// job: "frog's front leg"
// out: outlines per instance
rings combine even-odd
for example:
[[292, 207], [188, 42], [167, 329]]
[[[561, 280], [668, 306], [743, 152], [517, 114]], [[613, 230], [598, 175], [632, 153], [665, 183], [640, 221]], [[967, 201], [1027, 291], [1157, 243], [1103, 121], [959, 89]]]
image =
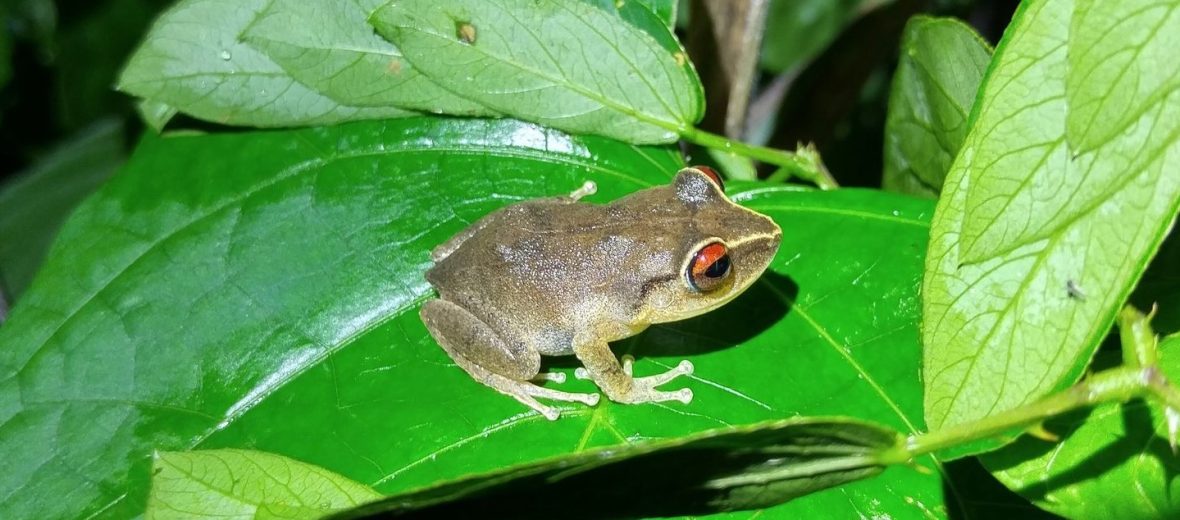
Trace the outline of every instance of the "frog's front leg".
[[592, 379], [611, 400], [623, 403], [637, 403], [671, 401], [690, 402], [693, 396], [692, 391], [686, 388], [673, 391], [662, 391], [654, 388], [680, 376], [692, 374], [693, 366], [688, 360], [682, 361], [675, 367], [662, 374], [636, 378], [632, 376], [632, 358], [625, 356], [622, 364], [616, 359], [607, 342], [601, 337], [611, 337], [611, 335], [591, 334], [583, 333], [574, 338], [574, 354], [583, 364], [585, 372], [580, 371], [576, 374]]
[[579, 402], [592, 406], [599, 402], [599, 395], [564, 392], [538, 386], [531, 381], [540, 380], [563, 381], [564, 377], [559, 374], [540, 374], [540, 353], [526, 345], [514, 345], [505, 341], [480, 319], [461, 307], [444, 300], [432, 300], [425, 303], [420, 313], [422, 320], [432, 335], [451, 358], [477, 381], [514, 398], [552, 420], [559, 418], [559, 410], [536, 401], [536, 397], [565, 401]]

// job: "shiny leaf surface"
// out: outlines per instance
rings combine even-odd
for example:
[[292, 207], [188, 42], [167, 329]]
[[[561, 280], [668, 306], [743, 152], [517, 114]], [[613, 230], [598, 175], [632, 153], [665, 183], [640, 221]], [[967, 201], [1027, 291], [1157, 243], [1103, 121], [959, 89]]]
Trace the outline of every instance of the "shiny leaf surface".
[[[18, 518], [107, 514], [126, 518], [144, 510], [152, 450], [244, 448], [270, 452], [324, 468], [388, 494], [597, 448], [675, 438], [715, 428], [804, 415], [848, 415], [907, 433], [922, 429], [917, 328], [920, 269], [932, 207], [929, 202], [864, 190], [810, 193], [756, 183], [733, 183], [734, 198], [777, 219], [786, 231], [780, 254], [761, 282], [726, 307], [691, 320], [659, 326], [616, 346], [616, 352], [635, 354], [639, 376], [661, 371], [688, 357], [698, 369], [685, 383], [697, 395], [691, 404], [567, 406], [560, 421], [551, 422], [469, 378], [435, 345], [417, 316], [417, 306], [432, 293], [421, 275], [429, 264], [428, 250], [496, 207], [527, 198], [567, 193], [589, 178], [600, 186], [590, 202], [603, 202], [669, 180], [681, 162], [672, 148], [639, 148], [600, 138], [576, 138], [521, 122], [413, 118], [294, 131], [148, 137], [122, 171], [80, 208], [63, 229], [54, 253], [0, 334], [0, 453], [12, 469], [0, 475], [0, 516]], [[840, 517], [869, 511], [897, 518], [921, 518], [946, 511], [939, 476], [896, 467], [880, 475], [767, 510], [766, 515]], [[549, 367], [569, 374], [572, 361], [556, 358]], [[571, 381], [562, 388], [590, 392], [590, 382]]]

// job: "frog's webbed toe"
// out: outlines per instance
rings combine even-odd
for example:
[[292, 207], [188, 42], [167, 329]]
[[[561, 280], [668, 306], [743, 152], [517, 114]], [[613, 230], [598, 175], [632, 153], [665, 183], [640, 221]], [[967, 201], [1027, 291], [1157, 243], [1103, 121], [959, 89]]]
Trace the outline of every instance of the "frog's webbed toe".
[[[693, 374], [694, 367], [690, 361], [682, 360], [677, 366], [661, 374], [636, 378], [632, 377], [629, 389], [611, 397], [613, 400], [626, 403], [635, 403], [677, 401], [687, 404], [692, 401], [693, 395], [691, 389], [685, 388], [672, 391], [657, 390], [656, 387], [664, 384], [680, 376]], [[630, 378], [633, 374], [634, 358], [628, 354], [621, 357], [621, 366], [624, 373]], [[593, 379], [585, 368], [578, 368], [575, 372], [575, 377], [579, 379]]]
[[[541, 398], [572, 402], [578, 402], [594, 407], [600, 400], [599, 394], [590, 394], [566, 392], [543, 387], [528, 381], [517, 381], [488, 371], [461, 358], [454, 360], [478, 381], [516, 399], [523, 404], [537, 411], [550, 420], [555, 420], [561, 415], [557, 408], [540, 403], [536, 398]], [[565, 378], [553, 378], [551, 373], [545, 378], [551, 380]]]

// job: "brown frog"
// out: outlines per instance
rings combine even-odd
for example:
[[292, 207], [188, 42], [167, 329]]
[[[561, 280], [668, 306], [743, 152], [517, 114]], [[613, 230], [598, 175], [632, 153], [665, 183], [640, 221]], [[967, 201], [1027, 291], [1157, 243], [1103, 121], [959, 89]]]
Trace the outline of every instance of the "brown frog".
[[578, 201], [596, 189], [591, 181], [568, 196], [525, 201], [492, 212], [432, 251], [434, 266], [425, 274], [440, 296], [421, 307], [421, 319], [447, 354], [476, 380], [514, 398], [552, 420], [559, 417], [557, 408], [540, 403], [536, 397], [597, 405], [599, 394], [569, 393], [537, 385], [538, 380], [564, 382], [564, 374], [540, 374], [541, 356], [575, 355], [583, 366], [575, 374], [592, 380], [614, 402], [692, 401], [691, 389], [664, 391], [655, 388], [679, 376], [693, 373], [688, 360], [661, 375], [632, 377], [632, 359], [626, 355], [620, 364], [608, 343], [638, 334], [652, 324], [686, 319], [722, 306], [745, 290], [767, 267], [779, 247], [782, 229], [768, 217], [728, 200], [719, 176], [707, 167], [692, 167], [681, 170], [670, 184], [644, 189], [603, 206]]

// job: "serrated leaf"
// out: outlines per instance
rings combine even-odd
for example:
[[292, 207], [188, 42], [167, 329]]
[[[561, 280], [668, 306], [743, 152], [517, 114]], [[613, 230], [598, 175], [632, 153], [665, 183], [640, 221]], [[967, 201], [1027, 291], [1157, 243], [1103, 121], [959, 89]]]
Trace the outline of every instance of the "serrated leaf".
[[413, 112], [393, 107], [362, 107], [346, 105], [333, 100], [300, 83], [265, 55], [240, 40], [239, 36], [268, 4], [268, 0], [183, 0], [166, 12], [154, 23], [145, 40], [131, 57], [118, 82], [118, 89], [159, 104], [169, 105], [189, 115], [216, 123], [272, 127], [279, 126], [326, 124], [352, 120], [408, 116]]
[[409, 0], [387, 4], [375, 11], [370, 20], [381, 35], [392, 41], [415, 68], [443, 87], [507, 115], [575, 133], [590, 133], [637, 143], [668, 143], [699, 120], [704, 110], [700, 83], [683, 51], [669, 52], [650, 34], [589, 3], [552, 0]]
[[[1107, 20], [1119, 20], [1138, 7], [1131, 3], [1054, 0], [1022, 5], [998, 50], [984, 87], [978, 114], [949, 175], [933, 225], [924, 286], [924, 372], [927, 423], [935, 429], [972, 420], [1033, 400], [1076, 381], [1175, 217], [1180, 199], [1177, 135], [1180, 130], [1180, 98], [1172, 91], [1143, 96], [1131, 91], [1111, 94], [1133, 96], [1132, 106], [1142, 116], [1114, 138], [1092, 149], [1080, 150], [1068, 137], [1073, 92], [1099, 87], [1101, 77], [1083, 81], [1073, 70], [1079, 52], [1095, 58], [1163, 44], [1180, 32], [1180, 24], [1139, 45], [1147, 26], [1124, 30], [1076, 30], [1099, 10]], [[1169, 27], [1180, 23], [1179, 17], [1170, 17]]]
[[17, 300], [29, 285], [46, 255], [59, 227], [78, 204], [112, 174], [125, 160], [123, 125], [117, 120], [105, 119], [79, 132], [40, 158], [27, 170], [20, 173], [0, 189], [0, 241], [0, 287], [10, 302]]
[[883, 187], [888, 190], [935, 198], [941, 189], [946, 175], [967, 133], [967, 121], [992, 50], [972, 28], [955, 19], [918, 16], [909, 21], [904, 32], [900, 57], [891, 92], [886, 123], [884, 160], [885, 164]]
[[450, 93], [423, 76], [408, 63], [394, 45], [376, 35], [366, 21], [369, 14], [384, 2], [377, 0], [271, 0], [245, 30], [241, 37], [280, 66], [296, 80], [343, 105], [404, 108], [414, 110], [473, 116], [494, 114], [482, 106]]
[[243, 450], [224, 449], [187, 452], [164, 452], [156, 454], [153, 464], [151, 490], [145, 515], [147, 519], [251, 518], [256, 519], [317, 519], [335, 511], [353, 507], [381, 498], [380, 494], [365, 486], [321, 468], [272, 454]]
[[696, 435], [622, 447], [591, 450], [566, 457], [520, 466], [394, 496], [336, 515], [337, 519], [375, 517], [381, 514], [415, 514], [443, 517], [485, 516], [523, 518], [542, 518], [571, 504], [578, 504], [577, 516], [589, 518], [635, 518], [679, 514], [694, 515], [771, 506], [823, 489], [875, 476], [885, 469], [885, 458], [904, 447], [904, 437], [889, 429], [848, 418], [798, 418], [709, 431]]
[[[61, 232], [55, 252], [0, 332], [0, 459], [7, 461], [0, 481], [0, 518], [135, 516], [145, 507], [151, 450], [234, 448], [263, 450], [319, 466], [388, 494], [601, 447], [617, 447], [798, 415], [848, 415], [908, 433], [922, 431], [917, 292], [931, 203], [862, 189], [809, 193], [761, 183], [731, 183], [734, 198], [791, 228], [769, 273], [737, 301], [692, 320], [659, 326], [616, 346], [616, 352], [637, 354], [636, 373], [651, 374], [689, 357], [698, 369], [682, 383], [696, 392], [691, 404], [566, 406], [561, 419], [553, 423], [470, 378], [432, 341], [417, 315], [418, 304], [433, 294], [423, 278], [431, 248], [490, 211], [516, 200], [567, 193], [589, 179], [599, 183], [595, 203], [668, 181], [681, 164], [675, 148], [635, 147], [600, 138], [572, 136], [511, 120], [411, 118], [300, 130], [147, 137], [125, 167], [77, 211]], [[844, 517], [872, 509], [900, 519], [942, 514], [948, 508], [939, 476], [897, 467], [876, 478], [804, 497], [767, 512], [788, 517]], [[591, 392], [592, 383], [571, 380], [562, 388]], [[556, 358], [549, 367], [570, 374], [570, 362]]]
[[[1045, 509], [1068, 518], [1174, 518], [1180, 515], [1179, 485], [1180, 459], [1169, 448], [1167, 423], [1163, 407], [1154, 402], [1138, 400], [1124, 404], [1105, 405], [1084, 413], [1075, 413], [1050, 422], [1048, 428], [1063, 437], [1062, 443], [1053, 444], [1033, 439], [1024, 439], [982, 457], [983, 462], [1003, 483]], [[1173, 336], [1161, 341], [1159, 367], [1172, 383], [1180, 380], [1180, 336]]]

